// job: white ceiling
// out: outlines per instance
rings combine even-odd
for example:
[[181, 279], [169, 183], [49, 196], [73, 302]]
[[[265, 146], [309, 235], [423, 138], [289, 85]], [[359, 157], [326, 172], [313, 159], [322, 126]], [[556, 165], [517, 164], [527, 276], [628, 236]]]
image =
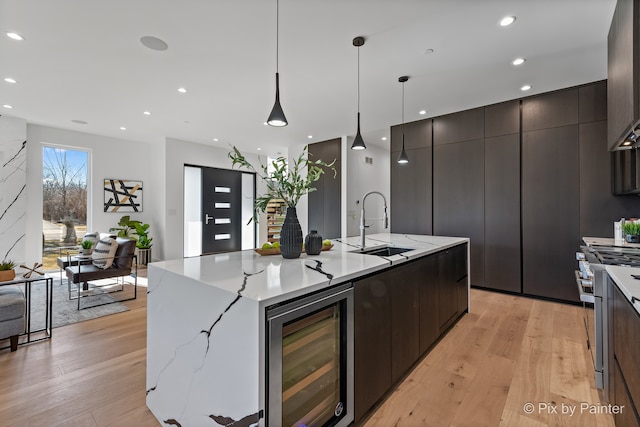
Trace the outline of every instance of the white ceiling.
[[[32, 123], [139, 141], [156, 142], [168, 137], [226, 147], [230, 144], [252, 151], [259, 147], [270, 153], [284, 147], [355, 134], [357, 103], [357, 49], [351, 44], [354, 36], [365, 36], [366, 44], [360, 48], [360, 63], [362, 132], [366, 143], [380, 144], [392, 125], [401, 123], [401, 75], [411, 76], [405, 87], [405, 118], [407, 122], [524, 96], [519, 88], [526, 82], [534, 87], [526, 95], [543, 92], [606, 78], [606, 38], [616, 0], [280, 0], [280, 56], [281, 102], [290, 125], [282, 129], [263, 125], [274, 102], [276, 58], [276, 0], [0, 0], [0, 104], [12, 104], [13, 109], [0, 108], [0, 114], [23, 118]], [[163, 39], [170, 48], [161, 52], [147, 49], [138, 41], [144, 35]], [[505, 15], [517, 15], [515, 24], [502, 29], [497, 23]], [[26, 40], [18, 42], [5, 37], [7, 31], [19, 32]], [[509, 63], [520, 55], [528, 61], [518, 68]], [[16, 78], [17, 84], [3, 82], [4, 77]], [[187, 94], [178, 93], [178, 87], [187, 87]], [[434, 53], [426, 56], [425, 49], [434, 49]], [[87, 121], [85, 126], [71, 120]], [[417, 113], [426, 108], [426, 117]]]

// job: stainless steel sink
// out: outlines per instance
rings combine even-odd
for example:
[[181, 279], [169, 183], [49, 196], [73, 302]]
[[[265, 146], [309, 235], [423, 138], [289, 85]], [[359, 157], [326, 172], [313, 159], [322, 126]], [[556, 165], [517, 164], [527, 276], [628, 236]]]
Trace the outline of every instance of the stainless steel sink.
[[414, 248], [405, 248], [390, 246], [385, 246], [387, 247], [373, 248], [375, 249], [353, 251], [351, 252], [370, 255], [383, 256], [390, 256], [395, 255], [414, 250]]

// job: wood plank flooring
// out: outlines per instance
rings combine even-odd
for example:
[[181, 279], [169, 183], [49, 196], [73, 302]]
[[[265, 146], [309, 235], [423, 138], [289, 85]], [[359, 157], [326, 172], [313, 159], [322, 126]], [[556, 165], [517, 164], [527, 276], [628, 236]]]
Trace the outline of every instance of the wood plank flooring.
[[[592, 363], [586, 348], [581, 308], [474, 289], [471, 293], [472, 313], [465, 315], [448, 334], [413, 370], [363, 424], [367, 427], [411, 426], [614, 426], [611, 415], [580, 414], [579, 402], [600, 403], [594, 384]], [[0, 351], [0, 426], [61, 426], [99, 427], [106, 426], [160, 426], [145, 404], [146, 312], [146, 292], [142, 289], [137, 300], [127, 302], [130, 311], [54, 329], [53, 340], [19, 347], [18, 352]], [[538, 411], [538, 402], [579, 406], [573, 416]], [[537, 407], [532, 414], [526, 414], [522, 406], [527, 402], [533, 402]]]

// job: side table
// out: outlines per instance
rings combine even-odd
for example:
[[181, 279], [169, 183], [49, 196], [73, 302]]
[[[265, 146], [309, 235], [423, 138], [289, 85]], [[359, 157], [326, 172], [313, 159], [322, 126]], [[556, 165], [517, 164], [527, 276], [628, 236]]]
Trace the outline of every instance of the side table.
[[[26, 336], [26, 340], [19, 342], [19, 345], [50, 339], [52, 336], [52, 316], [53, 294], [53, 277], [46, 275], [27, 278], [17, 277], [10, 281], [0, 282], [0, 286], [11, 285], [24, 285], [25, 290], [26, 308], [26, 327], [25, 331], [20, 337]], [[45, 323], [44, 328], [31, 331], [31, 286], [37, 282], [44, 282], [45, 286]], [[31, 335], [42, 332], [45, 334], [42, 336], [32, 339]], [[10, 347], [4, 347], [0, 349], [5, 349]]]

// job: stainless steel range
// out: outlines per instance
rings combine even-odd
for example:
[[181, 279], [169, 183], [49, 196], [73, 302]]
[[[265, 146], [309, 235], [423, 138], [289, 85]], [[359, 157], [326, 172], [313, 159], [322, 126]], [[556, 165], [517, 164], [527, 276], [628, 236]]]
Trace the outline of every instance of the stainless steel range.
[[579, 270], [575, 272], [577, 284], [585, 314], [584, 321], [587, 334], [587, 346], [591, 352], [595, 370], [595, 379], [596, 387], [604, 390], [604, 396], [609, 396], [608, 348], [609, 336], [608, 311], [607, 274], [605, 270], [606, 265], [615, 265], [640, 267], [640, 248], [634, 247], [615, 246], [612, 239], [611, 245], [605, 245], [593, 242], [596, 239], [583, 238], [588, 246], [582, 246], [576, 254]]

